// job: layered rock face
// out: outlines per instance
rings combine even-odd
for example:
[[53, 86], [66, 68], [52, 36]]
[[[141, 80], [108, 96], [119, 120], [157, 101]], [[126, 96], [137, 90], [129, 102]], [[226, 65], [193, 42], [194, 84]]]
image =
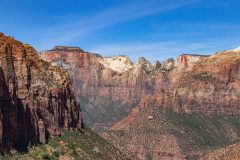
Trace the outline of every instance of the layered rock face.
[[158, 62], [151, 64], [145, 59], [141, 58], [134, 64], [125, 56], [121, 56], [109, 58], [104, 58], [98, 55], [85, 52], [80, 49], [73, 50], [67, 47], [59, 49], [57, 46], [55, 49], [41, 53], [43, 59], [53, 63], [53, 64], [65, 67], [70, 72], [71, 76], [74, 80], [74, 87], [77, 95], [90, 96], [100, 95], [105, 97], [109, 97], [115, 100], [122, 100], [135, 103], [140, 101], [144, 96], [155, 96], [159, 97], [161, 106], [170, 108], [179, 113], [203, 113], [209, 115], [239, 115], [239, 69], [240, 51], [236, 50], [220, 52], [212, 56], [194, 55], [184, 54], [178, 57], [175, 62], [173, 59], [168, 59], [161, 64]]
[[[120, 100], [135, 103], [141, 101], [137, 107], [133, 108], [131, 113], [120, 121], [116, 123], [105, 132], [101, 133], [101, 135], [122, 150], [134, 154], [135, 159], [185, 159], [189, 156], [195, 156], [200, 157], [209, 150], [239, 140], [239, 123], [240, 105], [239, 101], [240, 97], [239, 89], [240, 85], [240, 50], [234, 50], [219, 52], [211, 56], [195, 55], [184, 54], [175, 59], [168, 59], [162, 63], [157, 61], [153, 65], [143, 58], [139, 58], [137, 62], [133, 63], [125, 56], [109, 57], [105, 58], [98, 55], [85, 52], [80, 49], [72, 51], [66, 47], [60, 50], [56, 48], [42, 53], [41, 57], [55, 65], [65, 67], [70, 73], [75, 82], [74, 85], [79, 96], [91, 97], [98, 96], [102, 96], [110, 98], [114, 100]], [[212, 115], [220, 115], [225, 117], [220, 118]], [[92, 105], [96, 108], [98, 108], [94, 102]]]
[[[158, 61], [154, 62], [154, 64], [150, 64], [146, 59], [142, 57], [134, 64], [126, 56], [106, 57], [106, 58], [96, 54], [85, 52], [79, 48], [76, 47], [60, 47], [58, 46], [51, 50], [42, 52], [40, 56], [43, 60], [51, 62], [54, 65], [62, 67], [70, 72], [72, 78], [74, 83], [74, 88], [78, 95], [91, 96], [100, 95], [108, 97], [112, 97], [114, 99], [134, 101], [139, 100], [143, 97], [147, 95], [153, 95], [163, 86], [155, 83], [162, 81], [165, 72], [171, 70], [176, 67], [180, 63], [175, 63], [173, 59], [169, 59], [163, 62], [163, 65]], [[187, 63], [191, 65], [192, 61], [184, 63]], [[191, 59], [191, 54], [187, 58]], [[198, 60], [204, 56], [199, 56]], [[75, 48], [75, 50], [71, 49]]]
[[[189, 65], [190, 66], [198, 61], [204, 57], [202, 56], [198, 56], [184, 55], [180, 57], [175, 63], [173, 59], [169, 59], [161, 64], [158, 60], [154, 64], [150, 64], [144, 57], [139, 58], [135, 64], [129, 60], [129, 58], [125, 56], [107, 57], [101, 57], [100, 55], [91, 53], [85, 52], [79, 48], [73, 47], [60, 47], [58, 46], [51, 50], [43, 52], [40, 55], [42, 59], [52, 63], [54, 65], [60, 66], [69, 71], [72, 78], [75, 91], [79, 96], [84, 96], [89, 97], [99, 95], [112, 98], [114, 100], [122, 100], [132, 102], [138, 102], [144, 97], [148, 95], [154, 95], [158, 93], [169, 84], [168, 77], [165, 72], [167, 72], [179, 65], [179, 68], [184, 69], [189, 69]], [[179, 60], [182, 58], [184, 60]], [[74, 50], [71, 48], [75, 48]]]
[[48, 138], [53, 136], [57, 136], [60, 134], [59, 127], [63, 127], [70, 130], [80, 129], [82, 124], [82, 118], [79, 103], [77, 102], [71, 89], [70, 79], [67, 72], [58, 67], [53, 66], [47, 62], [41, 60], [36, 51], [31, 46], [22, 44], [21, 42], [17, 41], [10, 37], [5, 36], [1, 33], [0, 38], [0, 151], [3, 152], [8, 151], [12, 148], [19, 149], [24, 149], [29, 144], [33, 145], [39, 143], [43, 143], [47, 142]]
[[178, 70], [173, 70], [170, 74], [172, 78], [172, 83], [173, 91], [169, 92], [169, 90], [164, 96], [158, 95], [161, 99], [160, 103], [162, 106], [169, 107], [171, 106], [176, 112], [189, 113], [203, 113], [209, 115], [239, 115], [240, 111], [239, 109], [240, 105], [239, 101], [240, 97], [239, 88], [240, 90], [240, 51], [223, 51], [215, 54], [202, 60], [201, 62], [194, 65], [191, 70], [185, 72], [181, 72], [180, 76]]

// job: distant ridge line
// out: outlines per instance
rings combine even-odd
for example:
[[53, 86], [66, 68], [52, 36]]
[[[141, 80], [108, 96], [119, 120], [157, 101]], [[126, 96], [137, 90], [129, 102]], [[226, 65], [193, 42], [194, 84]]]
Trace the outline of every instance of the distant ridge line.
[[207, 55], [195, 54], [181, 54], [180, 56], [188, 55], [191, 56], [197, 56], [206, 57], [210, 57], [212, 55]]

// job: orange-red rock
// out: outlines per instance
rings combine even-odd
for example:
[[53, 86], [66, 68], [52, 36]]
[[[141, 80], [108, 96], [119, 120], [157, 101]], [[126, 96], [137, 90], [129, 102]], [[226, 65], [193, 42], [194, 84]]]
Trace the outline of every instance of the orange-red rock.
[[154, 65], [151, 64], [143, 58], [140, 58], [134, 65], [127, 57], [121, 56], [110, 58], [104, 58], [99, 55], [85, 52], [79, 48], [74, 49], [67, 47], [57, 47], [51, 50], [41, 53], [41, 58], [50, 62], [55, 65], [61, 66], [69, 71], [73, 80], [73, 84], [77, 95], [86, 97], [98, 95], [111, 98], [115, 100], [122, 100], [130, 102], [139, 102], [144, 96], [157, 96], [159, 100], [160, 106], [170, 108], [179, 113], [202, 113], [208, 115], [239, 115], [239, 83], [239, 71], [240, 51], [224, 51], [211, 56], [194, 55], [184, 54], [178, 57], [176, 61], [169, 59], [160, 64]]
[[60, 135], [59, 127], [64, 127], [70, 129], [74, 129], [81, 128], [82, 121], [79, 103], [77, 102], [71, 89], [71, 84], [69, 76], [67, 72], [58, 67], [55, 67], [48, 63], [41, 60], [36, 51], [31, 46], [22, 44], [22, 43], [4, 35], [0, 35], [0, 150], [2, 153], [11, 149], [11, 148], [20, 149], [24, 149], [27, 145], [31, 144], [33, 145], [40, 142], [45, 143], [49, 137]]

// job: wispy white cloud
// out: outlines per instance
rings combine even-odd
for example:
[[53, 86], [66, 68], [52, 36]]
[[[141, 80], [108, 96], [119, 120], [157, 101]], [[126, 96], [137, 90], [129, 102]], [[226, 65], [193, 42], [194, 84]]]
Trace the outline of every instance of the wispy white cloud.
[[[197, 41], [193, 38], [198, 36], [195, 35], [204, 33], [193, 30], [189, 30], [188, 27], [204, 30], [211, 30], [215, 31], [232, 29], [233, 30], [239, 27], [234, 24], [229, 24], [209, 22], [191, 21], [170, 21], [163, 25], [159, 24], [154, 24], [157, 26], [151, 26], [154, 28], [164, 29], [162, 30], [168, 32], [158, 32], [158, 30], [151, 34], [147, 35], [139, 42], [131, 42], [104, 44], [105, 45], [98, 44], [94, 44], [92, 48], [88, 49], [92, 52], [99, 53], [108, 56], [118, 55], [121, 54], [125, 54], [129, 55], [131, 59], [136, 60], [139, 56], [151, 57], [150, 61], [157, 60], [155, 59], [163, 60], [167, 58], [174, 57], [174, 58], [178, 55], [184, 53], [188, 53], [211, 54], [219, 50], [224, 49], [219, 47], [220, 46], [224, 47], [227, 44], [219, 45], [219, 43], [226, 42], [226, 39], [221, 40], [217, 39], [209, 39], [212, 37], [207, 37], [208, 40], [205, 39]], [[115, 25], [157, 14], [167, 12], [190, 5], [197, 4], [203, 0], [182, 0], [165, 2], [161, 0], [137, 0], [114, 8], [106, 9], [97, 13], [83, 17], [71, 17], [69, 21], [65, 21], [60, 25], [53, 25], [38, 31], [41, 41], [37, 42], [37, 48], [41, 50], [44, 49], [48, 49], [55, 45], [70, 45], [74, 41], [84, 40], [88, 36], [107, 28], [112, 27]], [[171, 26], [178, 26], [178, 30], [173, 33], [171, 31]], [[192, 39], [188, 40], [180, 39], [182, 37], [186, 38], [186, 36]], [[162, 42], [165, 38], [166, 42]]]
[[186, 0], [170, 1], [166, 2], [157, 0], [151, 0], [147, 1], [135, 1], [135, 3], [129, 3], [125, 5], [118, 7], [110, 9], [84, 17], [80, 17], [74, 21], [66, 22], [62, 25], [50, 26], [47, 28], [38, 31], [41, 35], [46, 41], [38, 45], [38, 48], [47, 48], [51, 45], [58, 44], [67, 44], [74, 40], [81, 38], [84, 39], [84, 37], [91, 33], [113, 26], [120, 23], [133, 20], [152, 15], [162, 12], [166, 12], [172, 10], [183, 7], [188, 5], [197, 3], [202, 0]]

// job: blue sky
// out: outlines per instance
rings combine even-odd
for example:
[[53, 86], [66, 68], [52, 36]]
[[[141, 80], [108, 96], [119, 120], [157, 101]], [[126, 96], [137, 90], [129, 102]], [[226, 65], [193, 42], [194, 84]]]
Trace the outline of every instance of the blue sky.
[[103, 54], [104, 56], [127, 55], [133, 60], [143, 56], [152, 61], [157, 59], [161, 61], [171, 57], [175, 58], [182, 53], [209, 54], [222, 50], [236, 48], [240, 46], [240, 1], [236, 0], [156, 0], [67, 0], [43, 0], [39, 1], [35, 0], [1, 0], [0, 5], [0, 31], [34, 47], [39, 51], [50, 49], [56, 45], [78, 46], [87, 51]]

